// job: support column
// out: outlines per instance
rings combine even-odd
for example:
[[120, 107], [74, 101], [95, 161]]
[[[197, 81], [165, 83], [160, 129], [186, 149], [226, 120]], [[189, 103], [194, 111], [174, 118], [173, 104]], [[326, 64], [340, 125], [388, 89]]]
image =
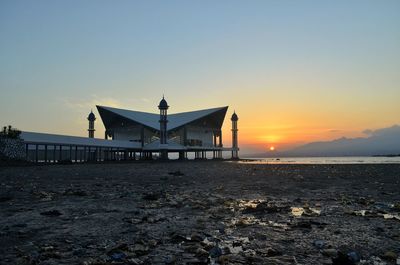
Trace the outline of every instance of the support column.
[[35, 162], [38, 163], [38, 144], [36, 144], [35, 147], [36, 148], [35, 151]]
[[44, 156], [44, 162], [47, 163], [47, 155], [48, 147], [46, 143], [45, 147]]
[[56, 150], [57, 148], [55, 144], [53, 147], [53, 163], [56, 163]]
[[25, 146], [26, 152], [25, 156], [26, 154], [26, 159], [28, 162], [29, 158], [29, 144], [26, 144]]

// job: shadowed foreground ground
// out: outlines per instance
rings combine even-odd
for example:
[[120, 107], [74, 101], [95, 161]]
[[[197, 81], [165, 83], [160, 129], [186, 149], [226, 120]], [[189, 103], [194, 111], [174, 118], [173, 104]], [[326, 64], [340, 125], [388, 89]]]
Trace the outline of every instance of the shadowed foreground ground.
[[0, 264], [235, 264], [355, 264], [360, 259], [359, 264], [395, 264], [400, 251], [400, 165], [256, 165], [225, 162], [173, 162], [167, 163], [101, 164], [17, 167], [0, 168]]

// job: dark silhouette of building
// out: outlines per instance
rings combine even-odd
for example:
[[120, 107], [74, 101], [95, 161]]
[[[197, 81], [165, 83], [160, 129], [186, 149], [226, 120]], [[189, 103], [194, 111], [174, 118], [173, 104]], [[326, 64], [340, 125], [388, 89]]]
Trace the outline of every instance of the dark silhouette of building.
[[238, 145], [238, 126], [237, 128], [238, 117], [236, 113], [234, 112], [231, 118], [232, 124], [232, 159], [237, 159], [239, 158], [238, 153], [239, 150]]
[[94, 123], [96, 119], [96, 118], [93, 112], [91, 111], [87, 118], [89, 122], [88, 135], [89, 138], [94, 138], [94, 134], [95, 130], [94, 127]]
[[160, 102], [158, 107], [160, 111], [160, 121], [159, 119], [160, 127], [160, 155], [161, 159], [168, 159], [167, 146], [168, 148], [167, 139], [167, 122], [168, 124], [167, 115], [167, 111], [169, 107], [166, 101], [163, 96], [162, 100]]

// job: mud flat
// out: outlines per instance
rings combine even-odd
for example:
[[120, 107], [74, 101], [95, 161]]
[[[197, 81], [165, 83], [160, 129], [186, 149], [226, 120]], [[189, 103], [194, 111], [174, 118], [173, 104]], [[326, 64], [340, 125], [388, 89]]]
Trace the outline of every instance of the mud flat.
[[0, 167], [0, 264], [278, 264], [397, 264], [400, 252], [400, 165], [256, 165], [227, 162], [173, 162], [169, 163], [139, 163]]

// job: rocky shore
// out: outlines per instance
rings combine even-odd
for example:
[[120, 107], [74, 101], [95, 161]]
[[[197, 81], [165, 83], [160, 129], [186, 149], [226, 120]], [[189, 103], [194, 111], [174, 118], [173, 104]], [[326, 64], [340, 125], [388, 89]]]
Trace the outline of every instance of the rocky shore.
[[231, 162], [208, 162], [124, 163], [11, 167], [0, 167], [0, 264], [235, 264], [399, 264], [400, 244], [400, 165], [256, 165]]

